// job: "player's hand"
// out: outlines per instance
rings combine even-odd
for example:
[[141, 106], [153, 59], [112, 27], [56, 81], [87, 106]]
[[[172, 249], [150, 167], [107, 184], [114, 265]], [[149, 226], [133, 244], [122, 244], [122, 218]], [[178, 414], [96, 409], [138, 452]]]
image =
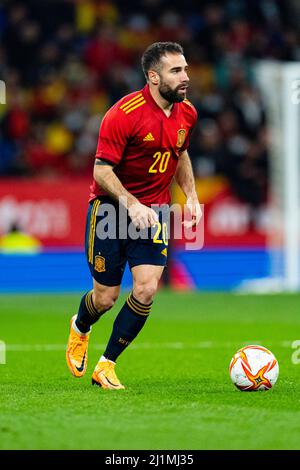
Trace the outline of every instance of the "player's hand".
[[186, 228], [191, 228], [197, 225], [201, 219], [202, 215], [202, 210], [197, 196], [195, 196], [187, 198], [186, 205], [191, 215], [191, 220], [185, 220], [182, 225]]
[[140, 203], [134, 203], [128, 208], [128, 213], [132, 221], [136, 228], [144, 229], [150, 227], [154, 225], [158, 222], [158, 216], [154, 210]]

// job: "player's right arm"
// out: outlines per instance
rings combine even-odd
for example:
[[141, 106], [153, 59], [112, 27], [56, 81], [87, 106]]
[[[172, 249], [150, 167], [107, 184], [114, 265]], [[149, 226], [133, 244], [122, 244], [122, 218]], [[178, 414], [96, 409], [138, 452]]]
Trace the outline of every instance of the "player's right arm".
[[120, 180], [114, 172], [114, 166], [118, 164], [121, 160], [132, 131], [132, 123], [121, 109], [117, 103], [106, 114], [102, 122], [100, 127], [96, 157], [94, 168], [94, 178], [97, 184], [111, 197], [125, 206], [131, 219], [135, 226], [142, 229], [155, 224], [158, 219], [157, 214], [150, 208], [140, 203], [137, 198], [127, 191]]
[[94, 167], [94, 178], [98, 185], [110, 196], [115, 200], [117, 200], [127, 208], [129, 216], [136, 227], [143, 229], [154, 225], [158, 220], [157, 214], [150, 208], [142, 204], [129, 192], [125, 188], [114, 172], [112, 165], [104, 161], [105, 160], [96, 159]]

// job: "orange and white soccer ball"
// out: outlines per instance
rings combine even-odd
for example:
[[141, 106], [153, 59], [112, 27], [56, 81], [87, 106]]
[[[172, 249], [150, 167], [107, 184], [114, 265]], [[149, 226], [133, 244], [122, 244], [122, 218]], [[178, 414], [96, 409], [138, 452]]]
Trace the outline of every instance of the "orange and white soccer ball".
[[230, 362], [229, 371], [231, 379], [235, 386], [242, 391], [247, 391], [268, 390], [272, 388], [278, 379], [279, 371], [278, 362], [273, 353], [264, 347], [259, 345], [249, 345], [237, 351]]

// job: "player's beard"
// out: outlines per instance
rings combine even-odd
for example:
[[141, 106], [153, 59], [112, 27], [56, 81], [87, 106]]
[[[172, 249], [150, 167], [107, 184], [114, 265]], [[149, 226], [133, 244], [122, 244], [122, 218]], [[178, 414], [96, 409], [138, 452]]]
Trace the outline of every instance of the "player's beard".
[[159, 92], [162, 97], [167, 101], [170, 103], [182, 102], [186, 97], [185, 93], [178, 94], [179, 89], [184, 85], [178, 85], [176, 88], [172, 89], [169, 85], [162, 81], [161, 82], [159, 86]]

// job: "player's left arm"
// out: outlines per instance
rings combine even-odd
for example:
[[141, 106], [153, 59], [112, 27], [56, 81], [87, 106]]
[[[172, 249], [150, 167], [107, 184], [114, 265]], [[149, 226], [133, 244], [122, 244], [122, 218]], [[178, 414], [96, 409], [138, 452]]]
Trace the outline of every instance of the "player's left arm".
[[187, 227], [194, 226], [198, 224], [202, 216], [202, 211], [201, 207], [196, 190], [195, 183], [192, 166], [187, 150], [184, 150], [180, 155], [175, 175], [175, 179], [178, 184], [184, 193], [186, 197], [186, 203], [188, 207], [192, 217], [192, 222], [186, 221], [183, 224]]

